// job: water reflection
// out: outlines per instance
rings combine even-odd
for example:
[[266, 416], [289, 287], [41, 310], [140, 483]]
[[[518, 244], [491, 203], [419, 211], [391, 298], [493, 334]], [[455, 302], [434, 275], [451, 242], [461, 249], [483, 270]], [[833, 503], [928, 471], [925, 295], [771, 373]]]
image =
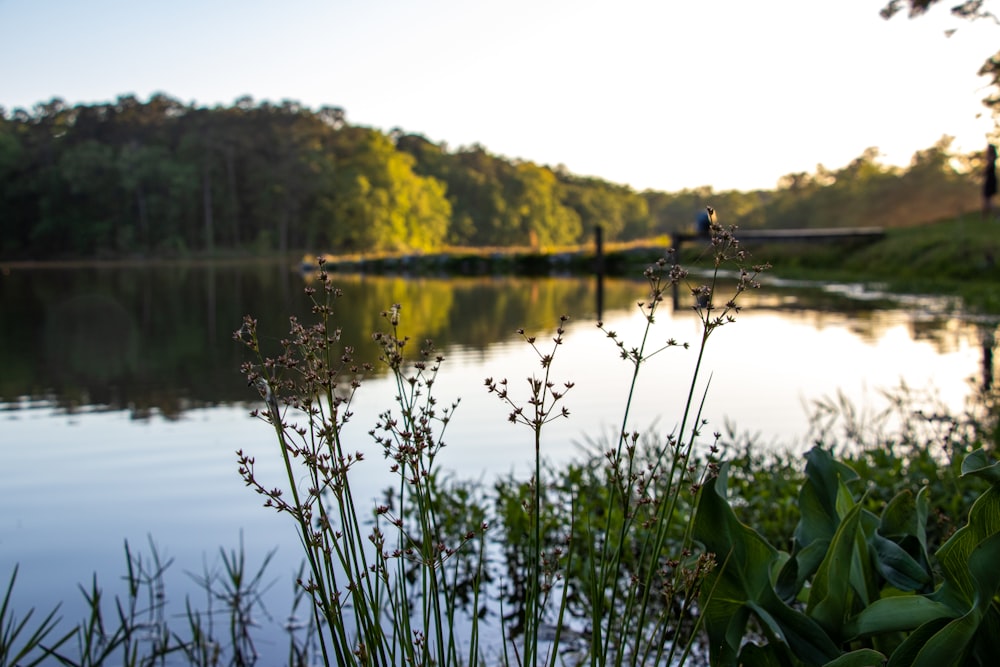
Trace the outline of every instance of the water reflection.
[[[309, 280], [279, 264], [250, 265], [12, 270], [0, 277], [0, 302], [4, 316], [0, 322], [0, 404], [9, 409], [45, 402], [67, 411], [92, 408], [129, 411], [136, 419], [157, 413], [173, 419], [191, 407], [238, 403], [249, 398], [238, 371], [244, 352], [230, 337], [247, 312], [258, 318], [264, 338], [275, 346], [287, 329], [287, 316], [310, 317], [302, 286]], [[380, 276], [337, 275], [333, 278], [344, 291], [337, 320], [344, 330], [343, 339], [356, 347], [359, 360], [374, 361], [377, 353], [369, 334], [383, 326], [378, 312], [394, 303], [402, 303], [406, 330], [415, 341], [431, 337], [442, 350], [454, 346], [480, 353], [496, 343], [510, 339], [519, 326], [533, 331], [550, 326], [559, 313], [584, 322], [621, 313], [643, 297], [643, 282], [601, 277], [518, 278], [506, 277], [407, 278]], [[874, 341], [900, 322], [900, 308], [884, 295], [873, 298], [856, 290], [804, 285], [771, 285], [741, 296], [743, 307], [756, 313], [773, 312], [808, 322], [812, 327], [845, 326], [866, 341]], [[942, 354], [971, 343], [984, 351], [983, 369], [992, 369], [993, 323], [976, 328], [952, 317], [948, 303], [925, 302], [907, 311], [907, 325], [913, 340], [927, 341]], [[675, 318], [691, 312], [691, 297], [681, 289], [675, 305]]]
[[[6, 408], [0, 439], [0, 487], [9, 491], [0, 510], [0, 573], [20, 562], [18, 610], [64, 602], [65, 618], [82, 618], [75, 587], [98, 569], [104, 582], [119, 581], [122, 539], [141, 545], [151, 533], [178, 561], [174, 603], [182, 604], [188, 571], [220, 543], [234, 544], [245, 527], [248, 553], [260, 555], [283, 543], [274, 571], [284, 577], [299, 566], [294, 536], [280, 518], [265, 512], [236, 476], [233, 452], [244, 447], [258, 455], [261, 475], [280, 475], [278, 457], [268, 457], [271, 434], [238, 405], [256, 396], [238, 371], [245, 352], [231, 337], [247, 312], [257, 316], [265, 342], [277, 348], [291, 314], [309, 318], [303, 277], [281, 265], [251, 266], [184, 266], [137, 269], [14, 270], [0, 277], [0, 411]], [[379, 310], [401, 302], [404, 328], [414, 340], [432, 337], [449, 359], [436, 385], [442, 400], [463, 400], [450, 431], [445, 465], [464, 479], [488, 480], [513, 471], [526, 480], [534, 443], [504, 419], [508, 411], [481, 388], [483, 377], [504, 375], [514, 382], [537, 370], [537, 359], [515, 341], [517, 328], [547, 332], [562, 312], [573, 318], [557, 364], [559, 379], [576, 381], [570, 404], [573, 417], [547, 425], [546, 455], [557, 464], [580, 456], [574, 443], [618, 428], [630, 369], [616, 358], [614, 347], [592, 324], [599, 314], [633, 345], [641, 334], [641, 318], [626, 315], [645, 294], [643, 282], [604, 277], [602, 291], [594, 277], [525, 279], [500, 277], [414, 279], [337, 275], [333, 279], [344, 291], [337, 318], [361, 359], [375, 360], [370, 333], [381, 326]], [[714, 333], [706, 366], [713, 380], [704, 411], [713, 431], [731, 417], [737, 428], [763, 434], [761, 444], [792, 445], [807, 429], [801, 403], [845, 389], [853, 399], [894, 383], [905, 370], [918, 388], [928, 378], [960, 400], [968, 394], [967, 376], [988, 370], [981, 382], [993, 382], [996, 321], [971, 322], [954, 316], [952, 305], [938, 300], [900, 301], [851, 289], [812, 285], [769, 285], [744, 295], [737, 324]], [[678, 349], [653, 358], [636, 393], [634, 427], [671, 430], [679, 416], [693, 353]], [[349, 439], [361, 448], [370, 444], [367, 433], [395, 391], [388, 379], [375, 379], [356, 397]], [[694, 342], [699, 334], [690, 293], [679, 289], [677, 308], [660, 311], [656, 336]], [[386, 483], [381, 457], [372, 457], [359, 482], [374, 502]], [[287, 597], [268, 606], [280, 613], [292, 606], [287, 578], [273, 592]], [[66, 559], [66, 544], [73, 544], [74, 559]]]

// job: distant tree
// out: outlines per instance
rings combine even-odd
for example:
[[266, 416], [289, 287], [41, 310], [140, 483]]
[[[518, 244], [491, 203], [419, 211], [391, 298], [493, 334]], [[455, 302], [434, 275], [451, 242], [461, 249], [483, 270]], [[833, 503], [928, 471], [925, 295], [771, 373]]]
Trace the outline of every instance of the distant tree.
[[584, 233], [588, 233], [597, 226], [601, 227], [607, 240], [632, 239], [648, 236], [652, 233], [651, 221], [647, 201], [629, 187], [612, 184], [596, 178], [583, 178], [574, 176], [564, 167], [557, 167], [554, 173], [563, 185], [563, 204], [574, 211], [579, 218]]
[[975, 207], [981, 156], [954, 154], [947, 138], [916, 155], [906, 170], [881, 165], [877, 149], [870, 149], [842, 169], [788, 174], [774, 191], [716, 191], [707, 186], [671, 193], [644, 191], [534, 163], [493, 155], [480, 144], [449, 151], [446, 145], [398, 129], [391, 133], [349, 124], [342, 109], [326, 106], [315, 112], [292, 100], [275, 104], [242, 98], [229, 107], [197, 108], [158, 93], [145, 102], [126, 94], [111, 102], [70, 107], [59, 97], [31, 108], [0, 113], [0, 254], [5, 258], [38, 258], [252, 249], [260, 251], [329, 250], [431, 250], [444, 244], [548, 247], [585, 241], [599, 224], [609, 240], [644, 238], [691, 226], [699, 210], [714, 205], [724, 223], [746, 228], [919, 223]]
[[0, 255], [20, 253], [28, 243], [28, 233], [30, 229], [30, 221], [24, 214], [26, 207], [24, 201], [26, 194], [24, 181], [20, 178], [21, 166], [26, 159], [26, 152], [22, 137], [20, 124], [8, 119], [5, 114], [0, 114]]
[[[692, 227], [699, 212], [709, 205], [716, 206], [716, 193], [709, 185], [696, 188], [689, 188], [673, 193], [647, 191], [643, 193], [651, 219], [651, 230], [655, 233], [671, 233]], [[725, 209], [717, 207], [727, 224], [732, 224]]]
[[561, 199], [560, 185], [554, 173], [549, 169], [530, 162], [522, 162], [516, 166], [514, 182], [507, 189], [509, 204], [515, 213], [515, 223], [509, 231], [517, 236], [509, 237], [508, 242], [517, 245], [530, 245], [535, 248], [563, 244], [573, 244], [582, 240], [582, 228], [579, 215], [570, 208], [563, 205]]
[[418, 176], [413, 170], [414, 159], [409, 154], [398, 152], [387, 136], [373, 129], [363, 133], [360, 143], [352, 153], [340, 162], [336, 173], [337, 191], [328, 237], [336, 250], [362, 250], [367, 251], [412, 249], [430, 250], [440, 246], [446, 238], [451, 211], [443, 185], [432, 177]]
[[881, 164], [877, 148], [869, 148], [843, 168], [833, 171], [820, 166], [814, 174], [797, 173], [787, 175], [780, 180], [778, 189], [769, 195], [759, 211], [769, 227], [825, 227], [874, 225], [892, 227], [917, 225], [974, 210], [977, 204], [976, 157], [955, 154], [951, 148], [952, 138], [945, 136], [932, 147], [915, 153], [908, 168], [902, 169]]

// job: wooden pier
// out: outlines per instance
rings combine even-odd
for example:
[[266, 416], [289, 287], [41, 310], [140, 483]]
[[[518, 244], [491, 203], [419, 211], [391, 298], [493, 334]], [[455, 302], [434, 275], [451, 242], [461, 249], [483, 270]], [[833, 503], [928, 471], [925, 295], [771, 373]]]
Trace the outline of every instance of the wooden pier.
[[[738, 229], [735, 233], [735, 237], [741, 242], [816, 242], [839, 241], [866, 241], [873, 242], [885, 238], [885, 230], [880, 227], [845, 227], [841, 228], [767, 229]], [[675, 247], [679, 247], [685, 243], [702, 239], [707, 240], [707, 236], [689, 232], [677, 232], [671, 235]]]

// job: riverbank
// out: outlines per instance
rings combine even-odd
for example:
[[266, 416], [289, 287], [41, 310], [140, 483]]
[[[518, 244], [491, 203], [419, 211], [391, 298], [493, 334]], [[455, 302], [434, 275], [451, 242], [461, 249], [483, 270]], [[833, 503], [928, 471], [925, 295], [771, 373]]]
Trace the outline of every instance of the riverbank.
[[[768, 274], [779, 278], [876, 284], [885, 290], [904, 293], [930, 293], [960, 297], [968, 308], [983, 312], [1000, 313], [1000, 220], [983, 221], [977, 213], [914, 227], [886, 229], [883, 239], [810, 242], [748, 240], [744, 245], [754, 262], [769, 262], [773, 268]], [[432, 253], [380, 253], [327, 255], [327, 270], [334, 272], [421, 275], [478, 275], [511, 274], [528, 276], [602, 273], [613, 276], [638, 276], [647, 265], [664, 256], [674, 244], [668, 235], [631, 242], [603, 244], [599, 254], [596, 242], [551, 248], [509, 247], [472, 248], [450, 247]], [[315, 270], [317, 263], [315, 255], [228, 255], [223, 256], [143, 257], [65, 259], [57, 261], [0, 261], [0, 272], [21, 268], [78, 268], [86, 266], [142, 266], [224, 264], [287, 263], [290, 269]], [[697, 266], [711, 256], [704, 241], [694, 240], [684, 244], [678, 258], [685, 266]]]
[[[883, 239], [843, 240], [811, 242], [753, 240], [743, 243], [753, 262], [768, 262], [773, 266], [769, 274], [778, 278], [875, 284], [890, 291], [905, 293], [930, 293], [960, 297], [969, 309], [993, 313], [1000, 312], [1000, 234], [1000, 220], [982, 221], [977, 213], [920, 226], [886, 229]], [[599, 255], [595, 244], [554, 249], [504, 248], [479, 249], [454, 248], [438, 253], [417, 254], [328, 256], [327, 270], [341, 272], [404, 273], [417, 275], [514, 273], [524, 275], [541, 275], [602, 272], [608, 275], [637, 275], [644, 267], [662, 257], [673, 245], [667, 236], [624, 244], [606, 244]], [[683, 244], [679, 254], [680, 263], [695, 267], [711, 256], [706, 242], [695, 240]], [[315, 268], [316, 257], [305, 256], [302, 268]]]
[[748, 249], [756, 258], [773, 264], [772, 274], [784, 278], [879, 284], [886, 290], [902, 293], [930, 293], [960, 297], [968, 309], [993, 313], [1000, 311], [1000, 220], [983, 221], [977, 213], [915, 227], [887, 229], [884, 239], [871, 243], [839, 246], [820, 244], [748, 244]]

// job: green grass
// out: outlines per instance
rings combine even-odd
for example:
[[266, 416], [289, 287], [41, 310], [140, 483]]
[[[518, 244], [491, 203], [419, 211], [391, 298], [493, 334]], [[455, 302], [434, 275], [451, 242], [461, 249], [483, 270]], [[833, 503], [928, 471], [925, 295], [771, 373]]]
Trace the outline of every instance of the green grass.
[[873, 243], [815, 244], [795, 243], [747, 244], [747, 248], [755, 257], [766, 258], [773, 266], [772, 273], [777, 277], [844, 282], [878, 283], [894, 292], [951, 295], [962, 298], [967, 308], [981, 312], [1000, 313], [1000, 292], [995, 288], [1000, 281], [1000, 220], [983, 221], [977, 213], [920, 226], [888, 229], [884, 239]]

